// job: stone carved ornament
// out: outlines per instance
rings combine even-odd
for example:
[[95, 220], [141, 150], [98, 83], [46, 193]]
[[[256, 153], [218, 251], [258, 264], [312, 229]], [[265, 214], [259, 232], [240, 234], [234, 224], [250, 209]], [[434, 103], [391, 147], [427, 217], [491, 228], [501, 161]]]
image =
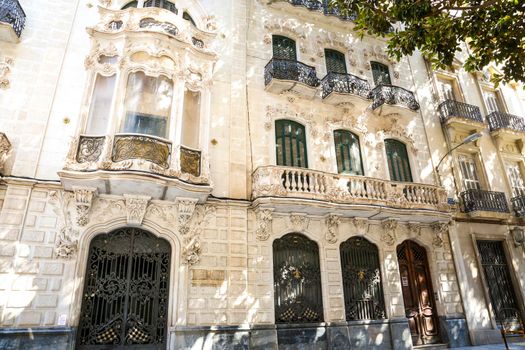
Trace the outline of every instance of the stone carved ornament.
[[69, 214], [69, 207], [73, 199], [74, 194], [73, 193], [60, 190], [49, 192], [50, 203], [53, 207], [53, 210], [57, 216], [59, 221], [59, 230], [55, 244], [54, 256], [57, 258], [70, 259], [74, 257], [78, 250], [78, 244], [79, 232], [73, 228], [70, 215]]
[[291, 227], [294, 231], [298, 232], [302, 232], [306, 231], [309, 225], [309, 219], [306, 214], [300, 213], [291, 213], [289, 217]]
[[10, 82], [8, 78], [8, 74], [9, 74], [14, 63], [14, 59], [7, 57], [0, 61], [0, 89], [8, 89], [10, 86]]
[[383, 128], [380, 132], [382, 132], [384, 139], [384, 135], [387, 135], [400, 138], [407, 142], [410, 146], [409, 149], [417, 156], [417, 150], [415, 146], [415, 142], [413, 134], [407, 132], [406, 128], [399, 124], [399, 119], [395, 117], [399, 115], [394, 112], [395, 116], [389, 117], [388, 120], [390, 120], [390, 124]]
[[381, 241], [390, 246], [394, 245], [396, 241], [396, 230], [398, 226], [398, 221], [395, 219], [386, 219], [381, 222], [383, 230], [381, 237]]
[[365, 234], [367, 233], [369, 229], [369, 225], [368, 220], [367, 218], [361, 218], [355, 217], [351, 219], [354, 226], [357, 231], [357, 234]]
[[442, 248], [444, 244], [444, 234], [448, 233], [449, 228], [449, 224], [444, 222], [437, 222], [433, 224], [432, 223], [431, 227], [434, 233], [434, 236], [432, 241], [432, 245], [437, 248]]
[[126, 211], [127, 221], [128, 225], [141, 225], [145, 216], [147, 207], [151, 197], [147, 196], [133, 195], [129, 195], [125, 194], [124, 196], [126, 205]]
[[177, 198], [176, 202], [177, 208], [178, 219], [179, 231], [181, 235], [188, 235], [190, 228], [190, 221], [192, 217], [197, 203], [197, 199], [183, 198]]
[[210, 217], [215, 211], [215, 207], [203, 205], [200, 205], [195, 208], [194, 214], [190, 220], [190, 228], [188, 233], [183, 238], [183, 247], [182, 251], [183, 263], [189, 265], [194, 265], [200, 261], [201, 247], [201, 239], [200, 237], [203, 229], [207, 224]]
[[268, 240], [272, 232], [273, 214], [273, 209], [261, 209], [256, 212], [256, 221], [257, 225], [255, 233], [256, 235], [256, 239], [260, 241], [264, 241]]
[[329, 243], [334, 244], [336, 243], [338, 239], [339, 229], [339, 225], [341, 221], [341, 217], [337, 215], [333, 214], [329, 214], [325, 219], [325, 224], [327, 228], [327, 231], [325, 235], [325, 238]]
[[414, 222], [408, 222], [407, 224], [407, 228], [409, 232], [409, 236], [420, 237], [421, 237], [422, 231], [422, 226], [420, 223]]
[[10, 152], [11, 152], [12, 146], [9, 140], [5, 134], [5, 133], [0, 132], [0, 172], [2, 172]]
[[76, 222], [78, 226], [86, 226], [89, 221], [89, 212], [91, 208], [94, 196], [95, 196], [98, 189], [94, 188], [74, 187], [73, 189], [75, 200], [75, 204], [77, 216]]

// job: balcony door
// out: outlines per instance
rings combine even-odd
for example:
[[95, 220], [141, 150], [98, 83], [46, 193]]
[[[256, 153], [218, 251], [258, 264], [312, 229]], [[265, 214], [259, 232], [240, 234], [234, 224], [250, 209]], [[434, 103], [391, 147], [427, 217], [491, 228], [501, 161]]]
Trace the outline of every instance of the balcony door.
[[361, 154], [358, 136], [346, 130], [334, 130], [334, 137], [338, 173], [345, 173], [355, 175], [363, 175], [363, 168], [361, 158]]
[[378, 62], [371, 62], [371, 67], [373, 75], [374, 84], [377, 86], [378, 85], [392, 85], [388, 66]]
[[522, 170], [519, 162], [510, 161], [506, 163], [507, 170], [507, 174], [512, 188], [512, 193], [514, 197], [519, 196], [525, 196], [525, 185]]
[[127, 227], [96, 236], [91, 243], [89, 251], [76, 348], [80, 350], [129, 349], [157, 350], [166, 348], [169, 289], [169, 279], [171, 248], [168, 242], [140, 229]]
[[470, 190], [481, 190], [481, 183], [478, 174], [476, 162], [472, 155], [460, 154], [458, 158], [462, 179], [463, 191]]
[[344, 54], [338, 51], [329, 49], [325, 49], [325, 59], [326, 63], [327, 73], [332, 73], [330, 72], [346, 74], [347, 72], [345, 58]]
[[296, 45], [295, 41], [287, 37], [278, 35], [273, 35], [272, 39], [273, 47], [273, 59], [281, 59], [286, 60], [297, 61]]
[[399, 141], [392, 139], [385, 139], [385, 145], [386, 153], [390, 175], [390, 179], [393, 181], [406, 182], [412, 182], [412, 178], [409, 160], [408, 155], [405, 144]]
[[276, 159], [277, 165], [280, 165], [294, 167], [302, 167], [307, 168], [308, 166], [305, 127], [299, 123], [289, 120], [278, 120], [275, 122], [276, 144]]
[[496, 91], [490, 91], [484, 90], [483, 93], [488, 114], [499, 111], [503, 112], [504, 110], [502, 103]]
[[407, 240], [397, 247], [397, 253], [405, 311], [412, 337], [413, 345], [418, 345], [431, 344], [440, 342], [439, 331], [439, 324], [434, 297], [427, 257], [426, 249], [413, 241]]
[[456, 90], [455, 86], [454, 81], [450, 79], [446, 79], [438, 78], [437, 82], [438, 84], [438, 90], [441, 100], [443, 101], [447, 100], [460, 101], [459, 97], [459, 93]]

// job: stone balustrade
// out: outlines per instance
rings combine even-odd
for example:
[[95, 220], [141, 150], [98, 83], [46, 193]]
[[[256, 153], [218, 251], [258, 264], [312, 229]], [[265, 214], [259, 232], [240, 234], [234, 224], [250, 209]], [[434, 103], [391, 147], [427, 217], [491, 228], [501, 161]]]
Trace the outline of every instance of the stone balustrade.
[[448, 209], [446, 192], [442, 187], [424, 184], [395, 182], [381, 179], [341, 174], [334, 174], [308, 169], [278, 166], [264, 166], [257, 169], [253, 176], [253, 199], [261, 197], [278, 197], [312, 199], [345, 204], [356, 204], [383, 205], [396, 208], [426, 209], [444, 211]]

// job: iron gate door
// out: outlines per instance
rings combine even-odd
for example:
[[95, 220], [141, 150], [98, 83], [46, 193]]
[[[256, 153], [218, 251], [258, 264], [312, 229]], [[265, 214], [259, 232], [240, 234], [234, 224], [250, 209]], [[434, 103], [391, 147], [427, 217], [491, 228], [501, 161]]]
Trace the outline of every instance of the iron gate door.
[[169, 273], [171, 250], [168, 242], [138, 228], [121, 228], [110, 233], [96, 236], [91, 243], [88, 257], [77, 342], [77, 349], [85, 350], [118, 349], [166, 349], [167, 316], [169, 292]]
[[414, 345], [430, 344], [439, 342], [439, 324], [435, 307], [435, 303], [427, 257], [425, 248], [412, 241], [406, 241], [397, 247], [397, 252], [401, 281], [404, 304]]
[[511, 277], [502, 241], [492, 241], [478, 240], [477, 244], [483, 269], [489, 288], [489, 297], [498, 323], [504, 322], [514, 318], [517, 324], [521, 324], [521, 313], [520, 313], [513, 283]]

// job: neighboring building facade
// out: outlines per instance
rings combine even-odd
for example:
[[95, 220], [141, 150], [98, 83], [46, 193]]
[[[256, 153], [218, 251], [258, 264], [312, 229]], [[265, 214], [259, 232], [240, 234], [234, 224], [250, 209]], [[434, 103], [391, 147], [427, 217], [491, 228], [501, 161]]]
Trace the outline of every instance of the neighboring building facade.
[[[272, 348], [350, 348], [405, 349], [428, 344], [452, 347], [499, 342], [498, 321], [524, 319], [525, 255], [521, 217], [525, 215], [524, 155], [525, 95], [518, 84], [496, 89], [485, 78], [495, 70], [474, 76], [461, 70], [461, 58], [451, 70], [433, 72], [418, 54], [393, 63], [385, 53], [385, 41], [368, 37], [361, 40], [352, 30], [352, 21], [316, 1], [223, 0], [53, 1], [45, 4], [0, 0], [0, 133], [0, 347], [104, 349], [110, 347], [151, 349]], [[486, 130], [476, 141], [461, 145], [465, 137]]]

